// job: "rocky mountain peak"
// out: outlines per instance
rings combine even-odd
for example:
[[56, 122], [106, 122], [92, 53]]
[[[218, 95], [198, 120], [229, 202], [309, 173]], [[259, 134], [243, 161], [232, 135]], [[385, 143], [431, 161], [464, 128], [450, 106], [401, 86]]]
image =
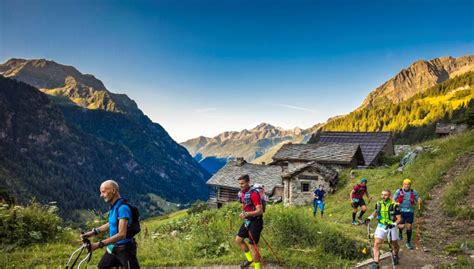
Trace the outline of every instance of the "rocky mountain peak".
[[258, 131], [274, 129], [276, 128], [270, 124], [266, 123], [261, 123], [255, 127], [250, 130], [253, 131]]
[[417, 60], [408, 67], [403, 69], [393, 77], [370, 93], [359, 109], [380, 105], [387, 102], [394, 103], [398, 103], [407, 99], [437, 84], [464, 73], [474, 70], [474, 55], [467, 55], [462, 57], [456, 58], [448, 56], [436, 58], [428, 61], [422, 60]]
[[226, 131], [212, 138], [208, 138], [200, 137], [188, 140], [180, 144], [188, 150], [191, 155], [201, 154], [205, 157], [214, 156], [226, 158], [230, 156], [237, 157], [244, 157], [248, 162], [260, 156], [264, 153], [271, 147], [284, 141], [292, 141], [294, 138], [303, 134], [303, 130], [297, 127], [289, 130], [286, 130], [280, 127], [276, 127], [267, 123], [261, 123], [249, 130], [245, 129], [239, 132], [233, 131]]
[[77, 105], [90, 109], [100, 109], [134, 115], [142, 115], [135, 102], [123, 94], [117, 94], [109, 92], [103, 83], [93, 75], [80, 73], [75, 67], [61, 64], [45, 59], [23, 59], [13, 58], [0, 65], [0, 75], [18, 80], [26, 83], [39, 89], [48, 94], [58, 96], [63, 96], [68, 98]]

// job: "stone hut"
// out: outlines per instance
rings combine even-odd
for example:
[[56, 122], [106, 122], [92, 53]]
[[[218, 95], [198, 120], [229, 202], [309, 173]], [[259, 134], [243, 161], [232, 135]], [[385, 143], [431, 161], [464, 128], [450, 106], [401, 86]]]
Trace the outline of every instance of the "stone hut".
[[441, 123], [437, 123], [435, 132], [439, 137], [446, 136], [463, 132], [467, 130], [468, 126], [465, 124], [461, 124]]
[[321, 184], [328, 193], [332, 192], [336, 189], [338, 178], [338, 173], [331, 168], [317, 163], [318, 162], [310, 162], [299, 166], [295, 166], [292, 170], [288, 171], [282, 175], [284, 190], [283, 200], [285, 205], [303, 205], [309, 203], [313, 200], [313, 194], [315, 189]]

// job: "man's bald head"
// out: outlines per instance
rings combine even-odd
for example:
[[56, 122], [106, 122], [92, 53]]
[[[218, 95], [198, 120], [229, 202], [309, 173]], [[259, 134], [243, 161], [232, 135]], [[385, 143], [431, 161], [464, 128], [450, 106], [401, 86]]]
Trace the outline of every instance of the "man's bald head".
[[104, 201], [110, 204], [112, 204], [120, 197], [119, 192], [119, 186], [116, 181], [112, 180], [106, 180], [101, 184], [100, 189], [100, 197], [104, 199]]
[[113, 180], [109, 179], [111, 180], [107, 180], [105, 181], [101, 184], [101, 188], [103, 185], [103, 187], [110, 188], [116, 190], [117, 193], [119, 190], [119, 186], [117, 182]]

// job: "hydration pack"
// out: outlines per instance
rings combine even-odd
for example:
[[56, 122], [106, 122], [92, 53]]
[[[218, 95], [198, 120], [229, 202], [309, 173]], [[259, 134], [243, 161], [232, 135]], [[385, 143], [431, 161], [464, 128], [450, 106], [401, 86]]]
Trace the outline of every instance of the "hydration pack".
[[[403, 188], [400, 188], [399, 191], [399, 195], [396, 201], [400, 204], [404, 201], [404, 196], [405, 190], [404, 192]], [[412, 190], [410, 190], [410, 201], [411, 205], [414, 205], [415, 203], [415, 198], [414, 191]]]
[[249, 191], [246, 192], [245, 195], [242, 195], [242, 191], [239, 191], [238, 195], [239, 199], [240, 202], [246, 205], [251, 205], [253, 209], [254, 210], [255, 210], [255, 206], [251, 200], [250, 197], [252, 193], [257, 193], [259, 196], [261, 205], [264, 213], [266, 209], [266, 194], [263, 185], [259, 184], [255, 184], [251, 186], [250, 187]]
[[[394, 222], [396, 221], [396, 217], [397, 205], [393, 203], [387, 204], [384, 205], [382, 202], [377, 202], [376, 206], [377, 218], [378, 221], [381, 222], [384, 220], [388, 220], [392, 222]], [[384, 213], [386, 210], [388, 213], [388, 219], [383, 219], [382, 212], [382, 207], [384, 210], [383, 209]], [[384, 224], [391, 224], [389, 223], [381, 223]]]

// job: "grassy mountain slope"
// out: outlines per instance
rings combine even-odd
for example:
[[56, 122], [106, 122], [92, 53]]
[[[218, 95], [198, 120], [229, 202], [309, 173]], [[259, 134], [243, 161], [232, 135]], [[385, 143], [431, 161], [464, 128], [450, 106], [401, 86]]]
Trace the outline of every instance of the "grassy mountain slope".
[[440, 121], [473, 123], [474, 99], [474, 72], [469, 72], [444, 82], [428, 89], [422, 93], [417, 94], [408, 99], [397, 104], [391, 103], [387, 103], [373, 107], [370, 109], [359, 109], [343, 117], [338, 118], [329, 122], [323, 126], [322, 130], [327, 131], [391, 131], [396, 133], [396, 139], [407, 143], [411, 143], [425, 139], [434, 137], [434, 130], [436, 122]]
[[[348, 171], [343, 172], [338, 191], [333, 195], [329, 195], [326, 205], [326, 219], [313, 218], [310, 206], [286, 208], [280, 205], [269, 205], [266, 214], [263, 235], [286, 266], [301, 267], [306, 266], [315, 267], [342, 267], [352, 264], [368, 256], [361, 253], [368, 244], [365, 227], [350, 225], [351, 211], [348, 196], [353, 185], [362, 177], [368, 178], [368, 189], [371, 196], [378, 198], [381, 191], [386, 188], [393, 190], [399, 187], [403, 178], [411, 178], [414, 182], [413, 186], [421, 195], [425, 201], [429, 198], [427, 194], [440, 180], [443, 175], [454, 163], [457, 158], [465, 153], [474, 151], [474, 130], [459, 135], [424, 142], [422, 146], [428, 148], [420, 156], [401, 173], [396, 172], [397, 165], [357, 171], [357, 178], [350, 179]], [[240, 205], [232, 204], [218, 210], [211, 210], [190, 216], [182, 212], [170, 218], [161, 217], [145, 221], [143, 232], [138, 236], [139, 250], [139, 259], [143, 266], [171, 265], [228, 264], [236, 264], [244, 258], [232, 241], [240, 223], [238, 215]], [[0, 254], [1, 266], [14, 266], [29, 267], [42, 264], [57, 265], [63, 264], [73, 247], [70, 240], [38, 246], [33, 246], [7, 253]], [[263, 241], [260, 245], [260, 250], [266, 262], [277, 263]], [[100, 255], [96, 255], [91, 264], [97, 263]], [[368, 204], [370, 209], [375, 205], [375, 200]], [[169, 235], [174, 230], [178, 231], [176, 236]]]

